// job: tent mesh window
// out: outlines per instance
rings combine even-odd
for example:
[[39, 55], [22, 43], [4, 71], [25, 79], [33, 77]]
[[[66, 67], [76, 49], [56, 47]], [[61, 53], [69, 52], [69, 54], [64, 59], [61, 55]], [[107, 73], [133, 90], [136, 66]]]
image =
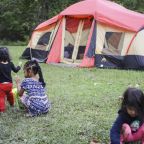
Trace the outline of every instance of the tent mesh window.
[[79, 46], [77, 57], [77, 59], [81, 59], [79, 60], [83, 59], [86, 46]]
[[47, 32], [43, 34], [40, 38], [36, 46], [36, 49], [42, 50], [46, 50], [46, 48], [49, 42], [50, 38], [51, 32]]
[[85, 19], [84, 21], [84, 25], [82, 31], [81, 37], [80, 40], [80, 44], [78, 50], [77, 56], [76, 59], [81, 60], [83, 59], [85, 51], [88, 38], [91, 26], [92, 22], [92, 19]]
[[66, 17], [66, 27], [65, 34], [64, 49], [64, 57], [70, 59], [72, 59], [73, 52], [74, 50], [74, 46], [76, 38], [76, 34], [78, 29], [79, 21], [79, 19], [72, 18], [70, 17]]
[[124, 37], [124, 33], [120, 32], [106, 32], [105, 37], [105, 39], [102, 53], [108, 55], [121, 55], [122, 47], [123, 47]]
[[74, 44], [73, 46], [70, 42], [68, 45], [64, 47], [64, 57], [67, 58], [71, 59], [72, 58], [72, 54], [74, 49]]

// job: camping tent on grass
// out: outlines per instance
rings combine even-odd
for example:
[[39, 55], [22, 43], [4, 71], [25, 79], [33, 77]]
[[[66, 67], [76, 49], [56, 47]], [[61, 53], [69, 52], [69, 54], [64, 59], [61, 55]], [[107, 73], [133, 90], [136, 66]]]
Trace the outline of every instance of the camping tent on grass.
[[127, 9], [113, 2], [106, 0], [85, 0], [72, 5], [54, 17], [40, 24], [36, 28], [33, 32], [27, 48], [22, 55], [22, 58], [36, 58], [40, 61], [43, 61], [47, 63], [59, 63], [61, 62], [69, 64], [76, 64], [81, 67], [103, 67], [122, 68], [143, 69], [144, 67], [144, 15]]

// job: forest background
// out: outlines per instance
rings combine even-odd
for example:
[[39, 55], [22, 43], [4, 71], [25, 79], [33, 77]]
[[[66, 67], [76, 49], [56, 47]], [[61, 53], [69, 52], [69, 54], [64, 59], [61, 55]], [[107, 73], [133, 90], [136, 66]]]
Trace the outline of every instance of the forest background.
[[[79, 0], [0, 0], [0, 44], [3, 45], [7, 44], [6, 45], [10, 44], [14, 45], [13, 41], [17, 45], [26, 45], [30, 37], [32, 32], [37, 25], [46, 20], [56, 15], [61, 11], [72, 4], [81, 1]], [[142, 13], [144, 13], [144, 0], [111, 0], [122, 5], [129, 9]]]

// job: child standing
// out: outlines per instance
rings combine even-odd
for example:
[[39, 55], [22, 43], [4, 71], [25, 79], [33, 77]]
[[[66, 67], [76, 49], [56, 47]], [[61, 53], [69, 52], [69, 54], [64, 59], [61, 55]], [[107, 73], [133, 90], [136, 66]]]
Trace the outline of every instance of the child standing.
[[[24, 104], [28, 111], [27, 117], [28, 116], [37, 116], [41, 114], [44, 114], [48, 112], [50, 108], [50, 104], [48, 100], [48, 98], [45, 92], [45, 84], [42, 73], [41, 69], [37, 61], [33, 60], [29, 61], [27, 61], [24, 66], [23, 71], [24, 69], [24, 74], [25, 78], [22, 82], [21, 85], [19, 79], [16, 79], [17, 86], [18, 90], [18, 93], [21, 98], [21, 102]], [[38, 73], [39, 77], [37, 75]]]
[[118, 116], [113, 125], [110, 131], [110, 134], [111, 144], [144, 144], [144, 96], [143, 92], [139, 89], [135, 88], [129, 88], [124, 92], [123, 96], [122, 105], [121, 103], [121, 108], [118, 113]]
[[0, 112], [4, 112], [5, 110], [5, 98], [7, 95], [7, 99], [10, 105], [13, 106], [14, 106], [14, 97], [12, 91], [13, 83], [12, 85], [12, 80], [11, 71], [15, 72], [16, 73], [20, 70], [20, 66], [15, 67], [13, 63], [10, 58], [9, 51], [8, 53], [8, 48], [4, 47], [0, 47]]

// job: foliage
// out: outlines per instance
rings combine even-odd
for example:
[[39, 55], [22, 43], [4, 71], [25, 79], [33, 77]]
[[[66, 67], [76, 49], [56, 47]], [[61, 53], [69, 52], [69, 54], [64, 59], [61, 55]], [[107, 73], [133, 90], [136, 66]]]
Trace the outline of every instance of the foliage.
[[1, 0], [0, 3], [0, 39], [5, 39], [14, 41], [19, 40], [23, 41], [26, 40], [26, 36], [30, 35], [33, 29], [40, 23], [55, 15], [70, 4], [76, 2], [76, 0], [62, 0], [64, 1], [58, 0], [52, 0], [54, 1], [48, 0], [12, 0], [14, 1], [8, 0]]
[[0, 22], [1, 20], [0, 29], [0, 39], [4, 39], [3, 38], [10, 40], [25, 40], [25, 35], [29, 34], [30, 29], [33, 27], [36, 15], [33, 15], [34, 13], [37, 9], [35, 9], [35, 5], [31, 2], [28, 0], [14, 0], [12, 1], [8, 0], [4, 0], [0, 2]]
[[[120, 102], [119, 99], [125, 89], [130, 86], [138, 86], [144, 91], [144, 85], [143, 81], [144, 73], [143, 71], [137, 71], [109, 69], [99, 69], [95, 68], [87, 69], [54, 66], [40, 63], [47, 86], [47, 93], [52, 104], [52, 108], [50, 112], [46, 115], [34, 118], [26, 118], [24, 115], [25, 111], [15, 111], [7, 104], [7, 112], [1, 115], [0, 124], [0, 143], [3, 144], [70, 144], [89, 144], [92, 138], [96, 138], [102, 144], [109, 144], [109, 132], [112, 124], [116, 117]], [[15, 64], [19, 64], [19, 61], [25, 62], [25, 60], [19, 60], [19, 56], [20, 57], [25, 47], [19, 46], [9, 46], [10, 53], [12, 57]], [[23, 69], [18, 74], [23, 80]], [[13, 72], [13, 80], [15, 75]]]
[[118, 3], [119, 3], [124, 6], [128, 8], [129, 9], [143, 13], [144, 13], [144, 0], [113, 0]]
[[[15, 41], [19, 40], [22, 41], [26, 41], [28, 36], [30, 36], [34, 28], [40, 23], [56, 15], [62, 10], [69, 6], [70, 5], [79, 1], [81, 0], [1, 0], [0, 3], [0, 38], [1, 40], [5, 39], [6, 40]], [[144, 12], [144, 0], [112, 0], [114, 1], [121, 4], [130, 9], [141, 12]]]

